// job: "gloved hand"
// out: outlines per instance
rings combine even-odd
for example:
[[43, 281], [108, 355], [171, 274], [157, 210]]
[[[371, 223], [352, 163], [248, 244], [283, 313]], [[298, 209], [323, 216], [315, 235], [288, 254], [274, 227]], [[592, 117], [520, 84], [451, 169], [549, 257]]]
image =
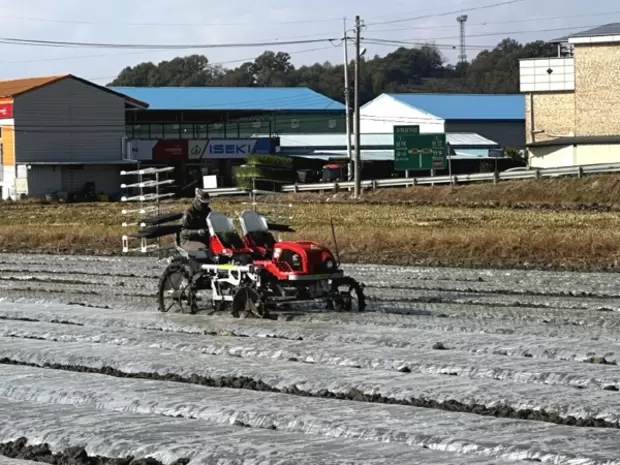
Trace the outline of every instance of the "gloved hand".
[[205, 236], [208, 235], [208, 230], [206, 229], [201, 229], [196, 232], [201, 236]]

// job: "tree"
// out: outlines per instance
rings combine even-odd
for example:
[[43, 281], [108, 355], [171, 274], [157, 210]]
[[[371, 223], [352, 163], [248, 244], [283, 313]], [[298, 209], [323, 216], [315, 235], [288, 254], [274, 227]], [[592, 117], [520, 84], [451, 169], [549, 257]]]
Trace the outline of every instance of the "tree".
[[[488, 93], [519, 93], [519, 58], [552, 57], [557, 53], [553, 45], [540, 41], [523, 44], [506, 37], [494, 49], [482, 51], [471, 63], [447, 64], [439, 50], [432, 43], [415, 48], [401, 47], [382, 57], [363, 58], [360, 64], [360, 97], [362, 104], [385, 92]], [[344, 102], [344, 65], [327, 62], [295, 67], [288, 53], [265, 51], [253, 61], [244, 63], [232, 70], [210, 65], [206, 56], [190, 55], [158, 63], [141, 63], [133, 67], [125, 67], [111, 84], [117, 86], [208, 86], [307, 87], [339, 101]], [[351, 78], [353, 67], [351, 62]]]

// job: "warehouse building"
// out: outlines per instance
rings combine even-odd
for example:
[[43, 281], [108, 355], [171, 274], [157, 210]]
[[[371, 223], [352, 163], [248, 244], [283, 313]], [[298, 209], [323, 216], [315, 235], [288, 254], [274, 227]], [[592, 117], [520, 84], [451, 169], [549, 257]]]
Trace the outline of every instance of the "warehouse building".
[[525, 149], [525, 105], [524, 96], [519, 94], [413, 94], [382, 94], [366, 104], [360, 110], [360, 119], [361, 133], [393, 133], [393, 125], [420, 125], [420, 133], [475, 133], [498, 143], [504, 148]]
[[39, 196], [54, 192], [67, 193], [88, 190], [98, 192], [117, 191], [120, 184], [120, 171], [127, 162], [122, 158], [121, 142], [125, 132], [125, 114], [127, 109], [147, 108], [147, 104], [72, 75], [56, 76], [0, 81], [0, 183], [3, 199], [16, 199], [23, 195]]
[[[234, 168], [244, 163], [248, 154], [271, 154], [279, 152], [278, 136], [289, 134], [318, 133], [341, 133], [346, 131], [344, 105], [308, 88], [212, 87], [162, 87], [156, 88], [110, 87], [115, 91], [149, 103], [148, 109], [139, 109], [127, 112], [127, 151], [129, 158], [140, 161], [142, 166], [174, 166], [177, 185], [182, 186], [178, 195], [190, 194], [206, 175], [215, 176], [219, 186], [231, 186], [234, 182]], [[262, 132], [260, 138], [253, 135]]]
[[[188, 191], [193, 189], [192, 181], [199, 181], [204, 174], [216, 174], [224, 185], [230, 185], [233, 166], [243, 163], [249, 153], [278, 153], [277, 134], [345, 132], [344, 105], [306, 88], [128, 88], [104, 87], [72, 75], [65, 75], [0, 81], [0, 186], [3, 199], [56, 194], [62, 197], [94, 192], [115, 195], [120, 193], [120, 170], [137, 166], [175, 166], [178, 186]], [[267, 136], [259, 140], [250, 136], [258, 130], [267, 132]]]
[[620, 22], [591, 29], [552, 41], [558, 45], [558, 56], [554, 58], [536, 59], [524, 59], [520, 61], [520, 89], [526, 99], [526, 130], [528, 158], [531, 167], [551, 167], [620, 162], [620, 116], [618, 109], [620, 102], [620, 75], [617, 70], [620, 59]]
[[[467, 173], [483, 171], [491, 171], [496, 167], [500, 170], [518, 166], [513, 160], [503, 156], [502, 147], [496, 142], [474, 133], [446, 133], [446, 142], [448, 146], [454, 173]], [[296, 159], [296, 167], [301, 168], [312, 168], [317, 169], [336, 160], [346, 163], [348, 157], [346, 139], [346, 134], [307, 134], [280, 136], [281, 153]], [[364, 179], [377, 179], [405, 175], [401, 172], [394, 172], [394, 137], [392, 133], [360, 134], [360, 157], [363, 164], [362, 175]], [[430, 171], [416, 171], [415, 176], [422, 176], [431, 175]], [[440, 169], [436, 174], [444, 174]]]

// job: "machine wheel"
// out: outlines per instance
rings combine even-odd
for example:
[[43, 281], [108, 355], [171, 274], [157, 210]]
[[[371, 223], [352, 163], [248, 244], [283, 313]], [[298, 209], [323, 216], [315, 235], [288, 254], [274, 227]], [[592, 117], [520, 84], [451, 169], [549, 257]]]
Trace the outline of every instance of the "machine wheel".
[[180, 263], [171, 263], [165, 270], [160, 279], [158, 289], [158, 311], [166, 313], [171, 311], [176, 312], [193, 314], [197, 312], [194, 286], [189, 271], [186, 266]]
[[334, 298], [328, 304], [328, 309], [337, 311], [338, 312], [364, 312], [366, 305], [366, 301], [362, 286], [354, 279], [349, 277], [333, 280], [332, 287], [332, 291], [334, 294]]
[[263, 303], [260, 295], [256, 289], [247, 286], [243, 286], [238, 289], [233, 298], [232, 305], [232, 315], [236, 318], [264, 318], [268, 317], [269, 313], [266, 307]]

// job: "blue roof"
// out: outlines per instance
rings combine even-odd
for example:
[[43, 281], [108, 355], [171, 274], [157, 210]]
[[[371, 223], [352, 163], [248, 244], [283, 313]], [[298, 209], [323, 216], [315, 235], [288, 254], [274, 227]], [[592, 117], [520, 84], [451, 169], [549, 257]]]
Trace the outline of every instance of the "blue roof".
[[413, 94], [386, 94], [400, 102], [445, 120], [455, 119], [466, 120], [525, 120], [525, 96], [520, 94]]
[[108, 87], [112, 90], [149, 104], [149, 109], [156, 110], [232, 110], [269, 111], [286, 110], [291, 111], [344, 110], [344, 105], [308, 88], [275, 87], [271, 88], [253, 87]]

